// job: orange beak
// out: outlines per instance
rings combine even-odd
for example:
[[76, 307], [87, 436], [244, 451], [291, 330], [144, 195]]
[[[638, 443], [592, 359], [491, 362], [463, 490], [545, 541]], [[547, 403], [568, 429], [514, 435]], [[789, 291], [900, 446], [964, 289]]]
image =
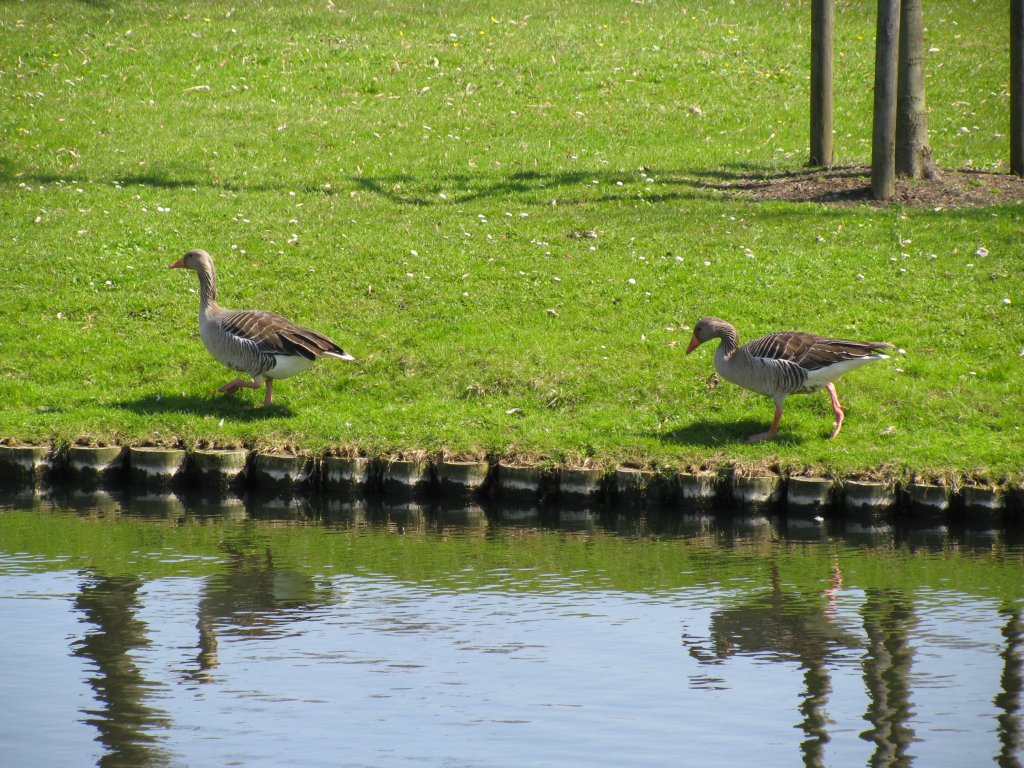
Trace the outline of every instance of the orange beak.
[[170, 264], [168, 268], [185, 268], [184, 260], [183, 256], [176, 261]]
[[687, 348], [685, 352], [688, 355], [702, 343], [694, 333], [691, 339]]

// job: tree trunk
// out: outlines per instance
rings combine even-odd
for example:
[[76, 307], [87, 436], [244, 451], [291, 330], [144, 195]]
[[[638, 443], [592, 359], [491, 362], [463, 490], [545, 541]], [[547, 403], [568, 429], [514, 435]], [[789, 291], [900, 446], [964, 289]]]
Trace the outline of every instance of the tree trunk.
[[810, 166], [831, 166], [834, 160], [833, 147], [833, 47], [834, 25], [834, 0], [813, 0], [811, 12], [812, 35], [811, 39], [810, 108]]
[[923, 24], [922, 0], [902, 0], [900, 13], [895, 164], [897, 174], [902, 177], [916, 178], [938, 178], [938, 173], [932, 158], [928, 138], [928, 124], [925, 97]]
[[1024, 176], [1024, 0], [1011, 0], [1010, 7], [1011, 32], [1010, 49], [1010, 89], [1011, 93], [1010, 108], [1011, 172], [1019, 176]]
[[900, 15], [900, 0], [878, 0], [872, 148], [871, 187], [873, 197], [878, 200], [891, 200], [895, 193], [895, 131], [897, 96], [898, 58]]

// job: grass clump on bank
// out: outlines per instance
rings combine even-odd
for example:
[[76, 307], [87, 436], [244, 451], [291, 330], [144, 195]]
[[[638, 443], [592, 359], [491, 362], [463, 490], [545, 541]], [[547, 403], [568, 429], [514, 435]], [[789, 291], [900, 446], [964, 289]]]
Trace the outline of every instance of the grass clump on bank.
[[[365, 9], [293, 2], [244, 9], [224, 3], [8, 4], [0, 7], [2, 186], [0, 436], [17, 440], [167, 442], [392, 452], [419, 450], [682, 466], [735, 462], [835, 471], [1020, 476], [1023, 407], [1021, 205], [949, 209], [758, 202], [721, 191], [738, 179], [799, 169], [806, 160], [809, 6], [596, 2], [566, 6], [449, 4], [444, 15], [419, 3], [395, 0]], [[823, 394], [791, 399], [777, 443], [749, 446], [742, 439], [771, 421], [771, 401], [713, 380], [710, 350], [683, 357], [690, 326], [705, 313], [731, 320], [744, 339], [787, 328], [894, 343], [903, 352], [840, 380], [847, 420], [839, 440], [827, 441], [832, 412]], [[1007, 171], [1007, 51], [990, 10], [965, 1], [927, 9], [932, 145], [940, 166]], [[276, 388], [274, 408], [258, 411], [256, 392], [225, 398], [207, 392], [232, 377], [199, 343], [194, 280], [165, 267], [193, 246], [207, 248], [217, 261], [223, 305], [271, 309], [328, 334], [360, 360], [356, 365], [324, 363]], [[838, 10], [836, 120], [838, 161], [863, 165], [869, 156], [874, 5], [850, 2]]]

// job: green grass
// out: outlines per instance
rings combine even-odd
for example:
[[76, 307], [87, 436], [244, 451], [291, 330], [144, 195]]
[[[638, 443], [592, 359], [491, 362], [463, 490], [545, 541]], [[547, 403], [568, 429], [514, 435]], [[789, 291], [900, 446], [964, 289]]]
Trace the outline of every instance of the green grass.
[[[141, 441], [393, 452], [415, 450], [678, 466], [735, 462], [850, 471], [1020, 477], [1024, 404], [1022, 206], [932, 210], [751, 202], [723, 196], [713, 184], [739, 175], [799, 169], [806, 162], [809, 4], [633, 2], [446, 4], [393, 0], [364, 7], [286, 1], [268, 7], [219, 3], [7, 3], [0, 5], [0, 243], [0, 437], [29, 441]], [[1006, 9], [953, 0], [926, 8], [931, 142], [940, 166], [1005, 172], [1009, 161]], [[790, 399], [777, 443], [747, 446], [742, 438], [770, 422], [771, 401], [726, 384], [710, 389], [711, 349], [683, 356], [689, 326], [706, 313], [729, 318], [745, 338], [787, 328], [893, 342], [906, 353], [852, 374], [837, 385], [848, 417], [839, 440], [827, 441], [832, 416], [825, 394]], [[207, 394], [233, 375], [207, 355], [197, 337], [195, 277], [165, 267], [192, 246], [209, 249], [217, 261], [223, 305], [272, 309], [328, 334], [359, 359], [358, 365], [327, 361], [275, 388], [276, 406], [265, 413], [251, 390], [229, 398]], [[837, 12], [836, 121], [838, 163], [865, 164], [869, 157], [874, 2], [847, 2]], [[569, 235], [595, 229], [596, 239]]]

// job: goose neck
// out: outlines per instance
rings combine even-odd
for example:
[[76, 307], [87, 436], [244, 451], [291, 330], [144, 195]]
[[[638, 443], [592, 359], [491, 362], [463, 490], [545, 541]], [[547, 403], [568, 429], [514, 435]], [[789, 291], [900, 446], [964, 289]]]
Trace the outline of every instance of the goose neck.
[[723, 358], [729, 358], [734, 354], [738, 347], [738, 336], [734, 328], [726, 324], [719, 328], [719, 337], [721, 340], [719, 347], [718, 352]]
[[213, 265], [207, 262], [199, 264], [196, 269], [199, 278], [200, 288], [200, 304], [202, 309], [213, 309], [217, 307], [217, 293], [216, 274]]

